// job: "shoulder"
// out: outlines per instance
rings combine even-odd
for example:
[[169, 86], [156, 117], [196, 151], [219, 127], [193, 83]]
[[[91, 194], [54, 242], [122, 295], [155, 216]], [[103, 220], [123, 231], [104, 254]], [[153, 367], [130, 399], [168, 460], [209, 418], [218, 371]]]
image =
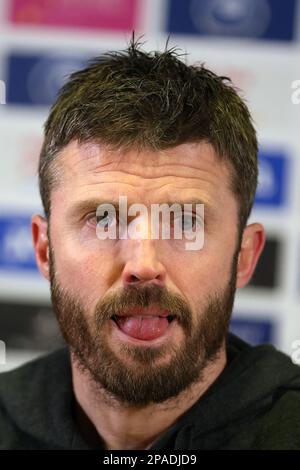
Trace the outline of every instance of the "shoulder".
[[266, 412], [261, 421], [257, 435], [254, 444], [254, 449], [267, 450], [300, 450], [300, 386], [298, 382], [295, 388], [291, 387], [287, 390], [282, 389], [278, 391], [278, 395], [270, 410]]
[[42, 387], [48, 383], [49, 379], [49, 374], [51, 371], [51, 378], [55, 379], [55, 377], [60, 375], [63, 373], [63, 369], [66, 368], [68, 359], [68, 353], [66, 348], [62, 348], [49, 354], [42, 356], [27, 363], [15, 369], [6, 372], [0, 373], [0, 402], [4, 402], [16, 399], [29, 393], [34, 393], [38, 386]]
[[27, 363], [13, 370], [6, 372], [0, 373], [0, 449], [11, 448], [22, 448], [25, 442], [28, 447], [28, 432], [39, 431], [41, 427], [46, 427], [53, 417], [49, 416], [52, 412], [54, 401], [63, 394], [64, 389], [68, 387], [69, 379], [71, 375], [67, 348], [63, 348], [34, 360]]

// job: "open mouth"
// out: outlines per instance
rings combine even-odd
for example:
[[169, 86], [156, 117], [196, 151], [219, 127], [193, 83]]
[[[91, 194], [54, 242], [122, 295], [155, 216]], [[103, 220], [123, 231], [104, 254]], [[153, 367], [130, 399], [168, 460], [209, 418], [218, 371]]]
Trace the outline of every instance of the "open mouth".
[[[166, 318], [169, 323], [171, 323], [175, 318], [175, 316], [173, 315], [168, 315], [166, 316], [157, 316], [160, 318]], [[119, 320], [123, 318], [130, 318], [128, 317], [114, 315], [110, 318], [117, 323], [118, 321]], [[140, 316], [136, 318], [149, 318], [149, 316]]]
[[115, 315], [111, 317], [121, 331], [132, 338], [149, 341], [160, 337], [164, 335], [168, 328], [171, 323], [175, 320], [175, 316], [170, 314], [166, 315], [135, 315], [121, 316]]

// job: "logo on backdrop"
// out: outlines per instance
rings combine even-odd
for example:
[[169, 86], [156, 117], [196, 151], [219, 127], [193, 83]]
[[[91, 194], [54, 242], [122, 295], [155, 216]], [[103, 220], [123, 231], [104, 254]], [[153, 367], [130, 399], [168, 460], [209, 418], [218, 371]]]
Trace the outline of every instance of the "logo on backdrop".
[[266, 343], [274, 343], [275, 339], [275, 324], [268, 319], [253, 318], [254, 315], [248, 315], [250, 316], [237, 318], [233, 317], [230, 324], [230, 331], [252, 345], [256, 345]]
[[55, 99], [58, 92], [68, 78], [71, 73], [84, 67], [88, 57], [64, 56], [59, 56], [50, 54], [36, 55], [14, 52], [8, 56], [7, 61], [8, 78], [7, 83], [7, 104], [25, 105], [50, 106]]
[[296, 0], [290, 0], [283, 2], [279, 0], [187, 0], [173, 0], [168, 3], [168, 9], [167, 30], [172, 33], [224, 36], [227, 37], [241, 37], [258, 38], [268, 40], [284, 40], [288, 41], [293, 40], [296, 34], [295, 28]]
[[276, 208], [287, 204], [288, 172], [288, 168], [289, 162], [287, 156], [280, 152], [269, 152], [264, 150], [259, 152], [259, 179], [255, 202], [256, 206], [269, 206]]
[[81, 0], [53, 0], [49, 1], [41, 0], [10, 0], [9, 18], [13, 23], [22, 24], [33, 24], [48, 26], [92, 29], [100, 29], [119, 30], [123, 32], [125, 30], [132, 31], [135, 27], [135, 22], [137, 10], [139, 4], [138, 0], [89, 0], [84, 2]]
[[29, 271], [33, 272], [37, 270], [32, 241], [31, 230], [31, 217], [9, 215], [9, 216], [0, 216], [0, 269], [23, 271]]
[[234, 36], [234, 35], [255, 37], [262, 36], [266, 31], [270, 23], [271, 15], [270, 7], [267, 0], [203, 0], [200, 2], [197, 0], [192, 0], [190, 7], [190, 15], [197, 29], [204, 31], [209, 34]]

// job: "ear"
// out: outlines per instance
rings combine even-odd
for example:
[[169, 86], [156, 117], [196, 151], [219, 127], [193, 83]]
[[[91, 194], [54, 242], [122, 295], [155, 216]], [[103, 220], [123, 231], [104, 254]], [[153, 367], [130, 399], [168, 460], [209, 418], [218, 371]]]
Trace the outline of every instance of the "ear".
[[36, 260], [39, 270], [44, 277], [49, 281], [49, 242], [47, 232], [48, 223], [47, 219], [39, 215], [34, 215], [32, 218], [32, 232], [33, 242]]
[[257, 263], [265, 244], [265, 232], [264, 227], [258, 223], [254, 223], [249, 225], [244, 229], [242, 241], [240, 250], [238, 258], [237, 279], [236, 287], [241, 288], [245, 286], [250, 280], [257, 264]]

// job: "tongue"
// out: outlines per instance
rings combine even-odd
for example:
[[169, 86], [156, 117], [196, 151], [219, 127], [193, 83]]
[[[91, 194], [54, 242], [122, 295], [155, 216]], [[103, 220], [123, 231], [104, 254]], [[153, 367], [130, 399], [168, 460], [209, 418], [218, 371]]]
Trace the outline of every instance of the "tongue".
[[117, 323], [120, 329], [126, 334], [134, 338], [144, 340], [150, 340], [155, 339], [163, 335], [168, 327], [169, 323], [166, 317], [153, 316], [145, 317], [138, 316], [136, 317], [130, 316], [128, 317], [117, 317]]

